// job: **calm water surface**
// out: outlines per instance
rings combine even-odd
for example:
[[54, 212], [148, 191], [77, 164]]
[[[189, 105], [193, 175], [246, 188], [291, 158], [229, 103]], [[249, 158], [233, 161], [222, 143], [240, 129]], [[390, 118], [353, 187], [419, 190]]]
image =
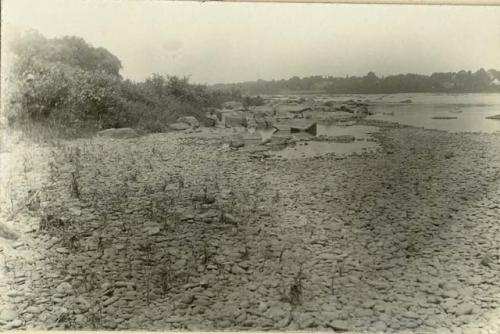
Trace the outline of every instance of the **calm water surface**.
[[[327, 101], [340, 101], [354, 100], [367, 103], [370, 110], [375, 113], [367, 119], [381, 120], [430, 129], [443, 130], [453, 132], [473, 132], [500, 133], [500, 120], [488, 119], [486, 117], [500, 114], [500, 94], [396, 94], [384, 95], [380, 94], [366, 95], [355, 94], [351, 95], [329, 95], [307, 96], [308, 103], [322, 104]], [[331, 153], [346, 155], [378, 149], [379, 145], [375, 142], [369, 140], [372, 134], [378, 131], [378, 127], [357, 125], [349, 126], [340, 126], [320, 120], [317, 124], [317, 136], [323, 135], [332, 137], [344, 135], [353, 135], [357, 140], [349, 143], [337, 143], [329, 141], [310, 141], [306, 144], [300, 142], [296, 145], [287, 147], [282, 150], [274, 152], [275, 155], [287, 158], [299, 158], [316, 156]], [[276, 131], [272, 128], [255, 130], [253, 141], [256, 144], [269, 139], [275, 140], [291, 136], [297, 139], [310, 139], [312, 135], [305, 133], [292, 133], [284, 131]], [[447, 117], [451, 119], [435, 119], [435, 117]]]

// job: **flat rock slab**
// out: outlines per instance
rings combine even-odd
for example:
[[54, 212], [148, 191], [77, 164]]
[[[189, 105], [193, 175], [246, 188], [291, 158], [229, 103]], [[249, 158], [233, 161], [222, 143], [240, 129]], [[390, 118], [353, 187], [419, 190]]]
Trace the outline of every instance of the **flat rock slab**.
[[192, 127], [195, 128], [199, 127], [200, 125], [199, 121], [194, 117], [192, 116], [182, 116], [184, 117], [179, 117], [177, 121], [178, 123], [182, 123], [187, 124]]
[[188, 124], [181, 122], [176, 122], [178, 123], [173, 123], [168, 125], [170, 129], [178, 131], [186, 130], [191, 128], [192, 127]]
[[98, 132], [97, 135], [101, 137], [105, 137], [119, 139], [124, 139], [135, 138], [139, 136], [136, 131], [130, 128], [112, 128], [104, 130]]
[[337, 136], [333, 137], [332, 141], [339, 143], [349, 143], [355, 141], [356, 139], [354, 136], [350, 135], [339, 135], [341, 136]]
[[349, 324], [345, 321], [341, 320], [335, 320], [327, 323], [326, 326], [332, 329], [336, 332], [347, 332], [351, 330], [353, 330], [352, 329]]
[[19, 237], [18, 233], [11, 227], [8, 225], [4, 223], [0, 223], [0, 238], [2, 238], [10, 240], [17, 240]]
[[15, 310], [11, 309], [5, 309], [0, 312], [0, 321], [9, 322], [14, 320], [18, 317], [18, 313]]

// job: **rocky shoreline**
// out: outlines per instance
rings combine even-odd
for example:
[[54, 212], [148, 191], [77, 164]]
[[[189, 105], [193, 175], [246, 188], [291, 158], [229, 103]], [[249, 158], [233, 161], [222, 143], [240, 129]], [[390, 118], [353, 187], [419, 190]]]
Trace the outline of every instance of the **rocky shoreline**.
[[288, 160], [270, 156], [266, 150], [249, 151], [222, 146], [224, 133], [230, 134], [232, 129], [201, 130], [190, 133], [159, 134], [121, 140], [94, 138], [59, 143], [55, 146], [23, 146], [15, 143], [3, 156], [18, 155], [10, 160], [14, 175], [1, 178], [10, 185], [6, 193], [16, 200], [2, 203], [2, 218], [22, 234], [15, 242], [1, 239], [0, 329], [215, 330], [279, 330], [464, 333], [498, 333], [500, 329], [500, 249], [500, 134], [447, 133], [365, 120], [361, 122], [382, 127], [374, 136], [380, 144], [380, 150], [347, 156], [327, 155], [312, 158]]

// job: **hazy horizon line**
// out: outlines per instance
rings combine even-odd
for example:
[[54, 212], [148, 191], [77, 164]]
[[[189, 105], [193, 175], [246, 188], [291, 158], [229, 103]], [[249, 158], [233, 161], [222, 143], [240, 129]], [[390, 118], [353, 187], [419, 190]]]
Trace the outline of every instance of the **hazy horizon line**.
[[[369, 71], [364, 74], [350, 74], [342, 75], [320, 74], [314, 74], [302, 76], [296, 75], [291, 75], [293, 76], [278, 79], [274, 78], [270, 79], [264, 79], [260, 78], [252, 80], [237, 81], [227, 82], [205, 83], [203, 84], [211, 86], [219, 85], [242, 84], [263, 81], [269, 82], [270, 81], [284, 81], [289, 80], [295, 77], [301, 79], [314, 77], [331, 78], [340, 78], [359, 77], [363, 77], [370, 73], [374, 73], [379, 79], [381, 79], [392, 76], [405, 75], [409, 75], [430, 76], [437, 73], [452, 73], [469, 72], [474, 73], [482, 69], [487, 72], [492, 70], [495, 71], [500, 71], [495, 68], [489, 68], [481, 67], [475, 70], [467, 69], [468, 70], [463, 69], [455, 71], [437, 71], [424, 73], [412, 72], [397, 72], [390, 74], [379, 75], [376, 71]], [[190, 78], [191, 74], [186, 77]], [[151, 75], [156, 74], [152, 73]]]

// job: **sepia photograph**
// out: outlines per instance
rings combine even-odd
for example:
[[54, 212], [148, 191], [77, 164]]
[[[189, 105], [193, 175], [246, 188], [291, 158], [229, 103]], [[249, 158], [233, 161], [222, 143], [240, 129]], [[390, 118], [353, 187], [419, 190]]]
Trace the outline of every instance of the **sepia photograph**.
[[93, 0], [1, 0], [0, 212], [0, 331], [21, 331], [301, 332], [435, 334], [500, 334], [500, 6], [179, 1]]

